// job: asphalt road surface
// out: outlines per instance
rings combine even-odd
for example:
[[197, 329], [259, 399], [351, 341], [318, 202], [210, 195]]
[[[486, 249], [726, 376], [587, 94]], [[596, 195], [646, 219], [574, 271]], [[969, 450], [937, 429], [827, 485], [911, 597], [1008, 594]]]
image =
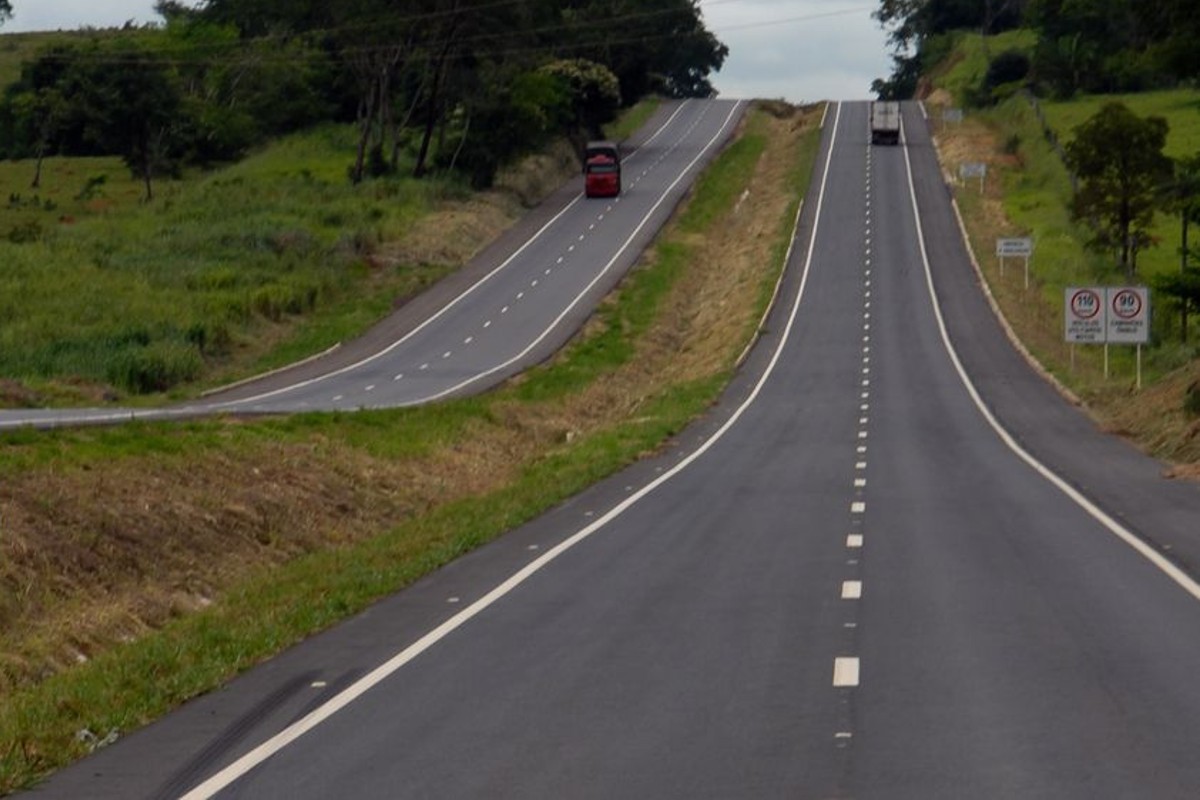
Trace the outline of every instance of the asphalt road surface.
[[667, 104], [627, 146], [632, 152], [623, 160], [622, 195], [607, 199], [584, 198], [581, 178], [573, 181], [451, 279], [399, 311], [361, 339], [312, 362], [184, 405], [159, 409], [110, 408], [46, 410], [0, 410], [0, 430], [16, 427], [114, 423], [135, 419], [179, 419], [219, 413], [281, 413], [412, 406], [485, 390], [549, 357], [575, 333], [602, 298], [619, 282], [683, 197], [702, 168], [729, 138], [746, 107], [743, 102], [694, 100]]
[[1032, 372], [1007, 341], [978, 290], [918, 106], [905, 105], [905, 140], [900, 147], [869, 146], [866, 103], [831, 106], [789, 269], [765, 335], [715, 411], [687, 431], [663, 457], [647, 460], [337, 627], [52, 778], [35, 797], [460, 798], [1195, 798], [1200, 794], [1200, 589], [1192, 579], [1200, 552], [1200, 490], [1160, 478], [1161, 466], [1098, 430]]

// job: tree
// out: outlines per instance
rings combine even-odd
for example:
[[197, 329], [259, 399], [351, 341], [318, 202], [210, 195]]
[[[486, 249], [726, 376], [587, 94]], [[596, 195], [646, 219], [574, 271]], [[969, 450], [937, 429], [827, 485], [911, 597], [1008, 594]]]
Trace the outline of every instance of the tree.
[[542, 67], [542, 72], [559, 79], [568, 87], [573, 120], [573, 137], [578, 148], [582, 154], [583, 139], [600, 137], [603, 124], [614, 119], [621, 102], [619, 82], [616, 76], [603, 65], [584, 59], [571, 59], [552, 62]]
[[1171, 162], [1163, 153], [1168, 126], [1162, 117], [1140, 118], [1121, 103], [1112, 102], [1105, 105], [1091, 118], [1075, 128], [1075, 138], [1066, 146], [1066, 161], [1081, 181], [1073, 211], [1075, 219], [1094, 220], [1096, 233], [1092, 243], [1097, 248], [1119, 250], [1121, 267], [1131, 279], [1136, 271], [1136, 251], [1151, 242], [1148, 232], [1157, 203], [1156, 190], [1171, 174]]
[[153, 177], [171, 164], [173, 156], [178, 155], [179, 135], [185, 123], [180, 116], [182, 96], [176, 75], [167, 64], [132, 42], [118, 41], [103, 46], [96, 44], [90, 52], [73, 65], [70, 71], [75, 92], [73, 102], [86, 117], [87, 135], [101, 151], [121, 155], [127, 165], [144, 183], [147, 201], [153, 199]]
[[61, 93], [53, 87], [43, 87], [17, 96], [14, 103], [14, 109], [19, 119], [23, 121], [27, 140], [33, 147], [35, 159], [35, 171], [31, 186], [32, 190], [40, 188], [43, 161], [54, 147], [68, 113], [69, 105]]
[[0, 0], [0, 25], [2, 25], [4, 21], [12, 17], [12, 10], [10, 0]]
[[1175, 161], [1172, 178], [1161, 187], [1161, 195], [1166, 209], [1180, 218], [1181, 227], [1180, 242], [1180, 272], [1178, 276], [1161, 280], [1157, 286], [1162, 291], [1176, 298], [1181, 308], [1181, 339], [1187, 342], [1189, 310], [1200, 310], [1200, 271], [1190, 268], [1189, 224], [1193, 222], [1200, 222], [1200, 154]]

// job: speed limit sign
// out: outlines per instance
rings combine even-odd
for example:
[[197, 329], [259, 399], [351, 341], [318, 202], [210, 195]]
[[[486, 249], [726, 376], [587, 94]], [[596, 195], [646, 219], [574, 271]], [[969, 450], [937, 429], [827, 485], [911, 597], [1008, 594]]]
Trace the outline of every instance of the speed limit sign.
[[1109, 287], [1107, 298], [1107, 341], [1114, 343], [1145, 344], [1149, 339], [1149, 300], [1147, 287]]
[[1065, 337], [1067, 342], [1092, 343], [1100, 343], [1105, 342], [1107, 311], [1106, 295], [1104, 287], [1072, 287], [1065, 290]]

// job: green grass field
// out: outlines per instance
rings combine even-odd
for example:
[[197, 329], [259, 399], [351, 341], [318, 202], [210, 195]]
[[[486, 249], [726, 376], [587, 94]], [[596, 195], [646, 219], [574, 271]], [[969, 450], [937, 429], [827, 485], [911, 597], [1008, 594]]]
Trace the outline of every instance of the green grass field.
[[[1048, 142], [1030, 103], [1018, 95], [993, 108], [969, 112], [993, 131], [997, 152], [990, 156], [1000, 162], [1000, 149], [1011, 143], [1016, 145], [1017, 166], [997, 166], [995, 172], [1003, 187], [1001, 203], [1010, 227], [1001, 235], [1031, 236], [1035, 241], [1034, 272], [1040, 307], [1035, 314], [1048, 326], [1046, 340], [1061, 339], [1062, 290], [1069, 285], [1114, 284], [1128, 282], [1111, 254], [1098, 253], [1085, 247], [1089, 235], [1085, 226], [1070, 219], [1072, 195], [1068, 171]], [[1183, 89], [1133, 95], [1082, 97], [1069, 101], [1039, 101], [1048, 124], [1063, 143], [1070, 141], [1072, 129], [1100, 109], [1105, 102], [1123, 101], [1138, 115], [1158, 115], [1167, 119], [1170, 129], [1165, 152], [1171, 157], [1200, 153], [1200, 89]], [[1179, 343], [1177, 313], [1164, 301], [1156, 306], [1153, 318], [1153, 343], [1147, 352], [1148, 379], [1163, 375], [1196, 357], [1195, 343], [1185, 347]], [[1137, 283], [1149, 283], [1155, 275], [1178, 270], [1179, 221], [1173, 216], [1158, 214], [1153, 233], [1159, 244], [1139, 253]], [[957, 43], [960, 52], [951, 68], [937, 79], [943, 88], [971, 86], [981, 73], [979, 36], [966, 34]], [[1035, 345], [1035, 353], [1054, 371], [1070, 383], [1071, 377], [1056, 356]], [[976, 241], [976, 253], [990, 265], [994, 262], [991, 241]], [[966, 214], [980, 213], [980, 203], [968, 193], [959, 194]], [[1113, 357], [1122, 363], [1133, 358], [1132, 348], [1114, 348]], [[990, 52], [999, 53], [1005, 46], [993, 41]]]
[[393, 297], [417, 291], [455, 265], [422, 263], [380, 266], [369, 259], [381, 244], [398, 238], [443, 199], [465, 196], [456, 181], [394, 177], [352, 186], [346, 178], [354, 133], [347, 127], [327, 126], [287, 138], [238, 164], [209, 173], [159, 182], [155, 201], [142, 203], [139, 188], [118, 159], [48, 159], [38, 191], [29, 189], [34, 164], [21, 161], [0, 166], [0, 199], [8, 198], [0, 229], [0, 374], [36, 385], [68, 380], [113, 386], [137, 395], [165, 391], [184, 383], [228, 376], [280, 360], [265, 343], [289, 339], [308, 320], [317, 319], [323, 335], [305, 345], [319, 350], [375, 321], [361, 319], [359, 303], [384, 311]]
[[[814, 125], [783, 149], [789, 165], [781, 190], [788, 192], [787, 210], [770, 236], [774, 259], [754, 266], [757, 301], [739, 335], [722, 339], [708, 373], [670, 382], [655, 374], [632, 408], [576, 438], [551, 442], [515, 467], [516, 479], [502, 489], [406, 515], [406, 520], [363, 541], [349, 542], [258, 569], [206, 610], [178, 618], [128, 644], [111, 649], [48, 680], [0, 697], [0, 739], [15, 745], [0, 751], [0, 792], [27, 785], [39, 775], [84, 753], [76, 730], [128, 732], [293, 642], [342, 618], [561, 501], [654, 449], [712, 404], [745, 342], [752, 337], [780, 270], [799, 196], [791, 200], [790, 187], [807, 185], [821, 136]], [[556, 405], [605, 381], [638, 356], [647, 328], [688, 273], [685, 255], [696, 243], [696, 232], [729, 219], [765, 147], [762, 114], [750, 117], [745, 133], [704, 171], [701, 190], [657, 247], [666, 251], [635, 270], [601, 311], [600, 322], [556, 359], [515, 384], [485, 396], [414, 409], [327, 415], [315, 414], [240, 423], [212, 420], [175, 425], [137, 424], [113, 428], [17, 432], [1, 436], [0, 479], [39, 470], [89, 471], [99, 464], [149, 463], [165, 471], [213, 454], [234, 464], [277, 458], [278, 447], [358, 450], [384, 463], [459, 449], [483, 433], [506, 428], [517, 404], [535, 418], [556, 413]]]

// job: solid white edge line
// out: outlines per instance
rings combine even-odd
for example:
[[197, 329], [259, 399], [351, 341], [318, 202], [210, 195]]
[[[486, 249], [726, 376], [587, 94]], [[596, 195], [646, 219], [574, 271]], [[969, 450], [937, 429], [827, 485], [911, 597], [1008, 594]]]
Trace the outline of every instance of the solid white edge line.
[[611, 510], [536, 559], [485, 595], [299, 720], [245, 754], [182, 796], [182, 800], [201, 800], [215, 795], [357, 699], [442, 639], [512, 591], [555, 559], [611, 522], [653, 491], [692, 464], [723, 438], [755, 401], [776, 367], [789, 340], [805, 291], [812, 261], [832, 156], [835, 146], [841, 106], [838, 102], [827, 156], [822, 175], [808, 251], [795, 299], [776, 349], [756, 384], [747, 397], [715, 433], [676, 465], [617, 505]]
[[709, 151], [717, 140], [722, 136], [744, 101], [735, 101], [721, 126], [700, 151], [663, 192], [625, 241], [593, 279], [580, 290], [575, 297], [546, 327], [542, 332], [517, 354], [505, 361], [435, 393], [419, 398], [396, 404], [396, 407], [409, 407], [433, 402], [450, 396], [477, 382], [506, 369], [523, 359], [548, 337], [559, 325], [583, 300], [586, 295], [607, 275], [672, 191], [692, 170], [695, 166]]
[[[575, 197], [500, 264], [411, 331], [382, 349], [357, 362], [331, 372], [275, 390], [243, 399], [212, 405], [211, 408], [233, 408], [297, 390], [362, 367], [388, 354], [418, 334], [449, 311], [506, 268], [584, 197], [582, 192]], [[691, 101], [683, 102], [641, 147], [649, 146], [675, 119]], [[629, 160], [637, 157], [635, 152]]]
[[1111, 533], [1124, 542], [1170, 578], [1195, 599], [1200, 601], [1200, 584], [1144, 541], [1119, 523], [1058, 475], [1027, 452], [999, 422], [984, 401], [963, 366], [949, 335], [935, 290], [915, 189], [912, 166], [902, 124], [902, 139], [912, 207], [916, 223], [918, 245], [924, 267], [927, 288], [944, 347], [964, 387], [985, 420], [1007, 447], [1030, 467], [1064, 494]]

